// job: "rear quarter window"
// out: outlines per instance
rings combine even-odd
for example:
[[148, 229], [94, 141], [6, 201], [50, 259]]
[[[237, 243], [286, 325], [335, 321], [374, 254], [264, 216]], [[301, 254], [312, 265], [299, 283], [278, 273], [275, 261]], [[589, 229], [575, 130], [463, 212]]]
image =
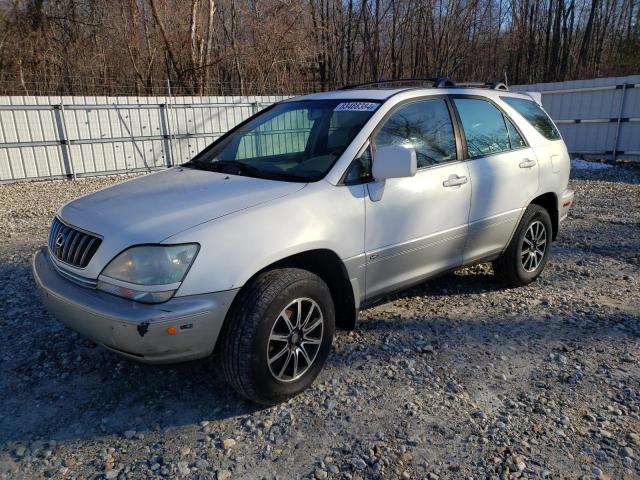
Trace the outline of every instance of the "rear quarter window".
[[510, 97], [499, 97], [506, 103], [517, 111], [521, 115], [543, 136], [549, 140], [557, 140], [561, 138], [559, 131], [553, 122], [540, 106], [532, 100]]

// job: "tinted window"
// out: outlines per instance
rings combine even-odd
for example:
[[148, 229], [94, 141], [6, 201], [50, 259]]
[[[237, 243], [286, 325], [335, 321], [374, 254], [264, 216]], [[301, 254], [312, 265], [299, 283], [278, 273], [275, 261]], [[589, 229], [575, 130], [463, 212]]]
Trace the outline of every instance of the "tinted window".
[[416, 151], [418, 168], [456, 160], [456, 145], [453, 127], [447, 106], [444, 100], [440, 99], [429, 100], [414, 102], [398, 108], [386, 121], [374, 138], [375, 147], [393, 145], [412, 146]]
[[550, 140], [556, 140], [561, 138], [559, 132], [553, 122], [539, 105], [532, 100], [510, 97], [501, 97], [502, 100], [513, 108], [527, 120], [541, 135]]
[[479, 99], [457, 98], [453, 100], [459, 113], [465, 135], [469, 157], [475, 157], [499, 153], [510, 149], [510, 139], [505, 120], [501, 112], [489, 102]]
[[513, 123], [509, 119], [505, 117], [505, 119], [507, 126], [511, 145], [511, 149], [516, 149], [526, 147], [527, 145], [523, 138], [515, 127]]

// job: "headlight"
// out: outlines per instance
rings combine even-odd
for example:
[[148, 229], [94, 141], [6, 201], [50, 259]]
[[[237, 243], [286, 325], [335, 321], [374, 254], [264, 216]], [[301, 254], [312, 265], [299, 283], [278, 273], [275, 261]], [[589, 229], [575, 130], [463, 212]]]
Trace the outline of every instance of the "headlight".
[[181, 245], [157, 245], [132, 247], [126, 250], [113, 259], [102, 272], [98, 279], [97, 288], [115, 295], [146, 303], [157, 303], [165, 301], [171, 298], [180, 285], [198, 251], [198, 244], [185, 244]]

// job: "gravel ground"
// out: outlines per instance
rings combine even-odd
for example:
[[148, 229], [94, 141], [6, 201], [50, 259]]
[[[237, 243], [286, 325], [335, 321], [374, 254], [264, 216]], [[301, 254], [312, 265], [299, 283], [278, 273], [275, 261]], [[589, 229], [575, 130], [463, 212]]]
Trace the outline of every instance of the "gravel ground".
[[4, 340], [0, 356], [0, 477], [15, 478], [283, 478], [613, 478], [640, 478], [640, 174], [617, 167], [598, 171], [576, 170], [571, 181], [577, 201], [554, 246], [552, 258], [539, 281], [525, 288], [507, 290], [496, 284], [488, 265], [465, 269], [389, 298], [387, 302], [363, 312], [356, 332], [338, 332], [329, 362], [310, 390], [282, 405], [265, 409], [239, 400], [221, 380], [217, 358], [171, 367], [146, 366], [125, 360], [83, 339], [47, 314], [39, 302], [30, 272], [30, 254], [44, 242], [52, 213], [66, 200], [124, 179], [119, 177], [0, 186], [2, 236], [0, 240], [0, 326]]

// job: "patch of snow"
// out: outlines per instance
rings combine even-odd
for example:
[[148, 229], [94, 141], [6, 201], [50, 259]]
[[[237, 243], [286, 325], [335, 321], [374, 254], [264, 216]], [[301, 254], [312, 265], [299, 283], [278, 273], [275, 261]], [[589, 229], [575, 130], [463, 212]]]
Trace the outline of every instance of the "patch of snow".
[[571, 159], [571, 168], [581, 170], [599, 170], [608, 169], [612, 168], [612, 165], [596, 162], [587, 161], [580, 159]]

